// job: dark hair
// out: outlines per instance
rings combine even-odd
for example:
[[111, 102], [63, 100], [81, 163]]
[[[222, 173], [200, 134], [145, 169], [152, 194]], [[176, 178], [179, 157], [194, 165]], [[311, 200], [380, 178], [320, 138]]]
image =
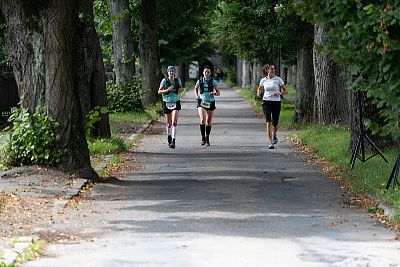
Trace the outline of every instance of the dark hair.
[[268, 74], [268, 70], [272, 67], [270, 66], [275, 66], [272, 64], [265, 64], [263, 67], [262, 72], [263, 70], [263, 74], [267, 76]]
[[205, 69], [210, 69], [211, 71], [211, 67], [207, 65], [203, 67], [203, 71]]

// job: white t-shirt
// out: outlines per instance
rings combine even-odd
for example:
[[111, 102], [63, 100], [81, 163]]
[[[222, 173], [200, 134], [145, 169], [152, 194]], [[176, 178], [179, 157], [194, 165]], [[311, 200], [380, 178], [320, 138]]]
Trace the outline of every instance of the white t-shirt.
[[274, 77], [270, 79], [267, 77], [262, 78], [259, 85], [264, 87], [262, 88], [264, 88], [263, 100], [268, 101], [281, 101], [281, 97], [279, 96], [275, 96], [272, 94], [279, 92], [280, 92], [280, 87], [284, 84], [283, 80], [279, 77], [278, 76], [274, 76]]

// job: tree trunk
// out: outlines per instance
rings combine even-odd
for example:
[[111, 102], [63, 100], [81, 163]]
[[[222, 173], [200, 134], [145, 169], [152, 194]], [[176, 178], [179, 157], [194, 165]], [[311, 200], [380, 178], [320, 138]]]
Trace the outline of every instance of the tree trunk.
[[242, 82], [243, 64], [243, 60], [239, 57], [237, 55], [237, 67], [236, 80], [236, 84], [239, 86], [241, 86]]
[[312, 47], [306, 47], [298, 50], [297, 57], [297, 83], [296, 97], [294, 117], [294, 122], [298, 123], [301, 122], [311, 122], [313, 117], [313, 107], [315, 92], [314, 74], [313, 67], [313, 52]]
[[139, 47], [141, 58], [142, 89], [144, 96], [144, 101], [145, 105], [155, 105], [157, 98], [157, 93], [160, 80], [159, 51], [157, 31], [156, 10], [156, 0], [141, 0], [141, 25]]
[[316, 89], [316, 100], [315, 115], [317, 123], [322, 124], [348, 124], [350, 119], [349, 106], [349, 92], [346, 90], [344, 82], [340, 75], [344, 69], [340, 64], [335, 63], [326, 56], [322, 55], [317, 52], [317, 47], [321, 47], [325, 44], [327, 37], [327, 29], [321, 26], [315, 26], [314, 31], [314, 70]]
[[76, 173], [80, 176], [91, 179], [98, 180], [98, 175], [90, 165], [89, 153], [84, 131], [82, 113], [79, 98], [79, 88], [78, 84], [79, 78], [77, 65], [81, 64], [77, 51], [77, 37], [78, 9], [79, 5], [77, 0], [64, 1], [60, 0], [46, 0], [38, 2], [15, 0], [13, 1], [0, 1], [2, 11], [7, 23], [7, 27], [5, 31], [6, 43], [16, 79], [22, 104], [28, 107], [31, 112], [39, 105], [45, 105], [49, 115], [58, 121], [57, 133], [60, 137], [59, 145], [64, 154], [63, 160], [60, 167]]
[[[365, 125], [360, 123], [360, 116], [362, 113], [362, 119], [364, 123], [366, 119], [377, 122], [382, 122], [382, 127], [383, 125], [382, 118], [379, 117], [379, 109], [373, 104], [371, 99], [366, 97], [365, 92], [356, 92], [351, 94], [351, 100], [352, 106], [351, 111], [350, 138], [349, 151], [353, 152], [356, 147], [359, 137], [361, 133], [361, 125]], [[388, 136], [383, 137], [383, 136], [372, 135], [370, 131], [364, 127], [365, 132], [372, 141], [379, 149], [387, 147], [389, 148], [395, 146], [395, 142]], [[365, 149], [373, 149], [373, 147], [364, 137]], [[361, 107], [362, 109], [360, 114], [360, 101], [359, 97], [361, 97]]]
[[247, 60], [243, 60], [242, 63], [243, 64], [242, 71], [242, 80], [241, 87], [243, 88], [252, 86], [251, 85], [251, 65]]
[[176, 69], [176, 77], [179, 77], [181, 80], [183, 88], [184, 86], [185, 88], [185, 84], [187, 79], [187, 65], [183, 63], [181, 63]]
[[[79, 33], [80, 56], [79, 56], [84, 64], [79, 64], [79, 73], [80, 77], [79, 90], [80, 102], [84, 120], [84, 127], [86, 130], [86, 124], [87, 120], [85, 116], [97, 106], [103, 107], [107, 107], [107, 98], [105, 73], [102, 55], [99, 41], [96, 32], [94, 24], [93, 4], [93, 0], [84, 0], [80, 2], [80, 13], [84, 15], [79, 26], [78, 34]], [[97, 137], [110, 138], [111, 134], [108, 114], [101, 114], [101, 120], [95, 125], [95, 129], [92, 134]]]
[[[113, 30], [112, 38], [113, 43], [114, 70], [116, 79], [116, 83], [127, 89], [133, 85], [134, 81], [133, 79], [135, 75], [135, 64], [134, 49], [132, 41], [133, 37], [131, 29], [131, 18], [129, 4], [129, 0], [109, 0], [110, 6], [110, 11]], [[143, 103], [142, 103], [139, 90], [133, 92], [136, 96], [136, 100], [133, 104], [135, 110], [143, 110]], [[132, 93], [129, 89], [127, 93]], [[133, 86], [133, 88], [138, 88], [137, 86]]]
[[263, 76], [262, 70], [262, 66], [258, 61], [254, 60], [253, 63], [252, 70], [253, 68], [252, 74], [251, 85], [252, 89], [257, 89], [259, 85], [259, 82]]

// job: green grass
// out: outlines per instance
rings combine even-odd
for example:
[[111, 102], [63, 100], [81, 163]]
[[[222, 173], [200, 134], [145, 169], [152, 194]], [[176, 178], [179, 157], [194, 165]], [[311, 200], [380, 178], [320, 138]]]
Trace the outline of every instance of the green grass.
[[[364, 162], [357, 159], [354, 166], [353, 170], [349, 171], [351, 154], [349, 150], [350, 134], [349, 127], [330, 125], [322, 126], [310, 124], [293, 124], [292, 120], [295, 104], [283, 99], [280, 123], [281, 128], [293, 130], [292, 136], [311, 149], [318, 155], [328, 161], [330, 166], [340, 174], [342, 178], [349, 182], [349, 190], [353, 192], [369, 194], [372, 198], [393, 208], [397, 214], [395, 217], [396, 222], [400, 224], [400, 191], [397, 187], [393, 189], [385, 190], [387, 181], [390, 176], [399, 152], [394, 149], [387, 149], [382, 151], [390, 163], [388, 164], [378, 155]], [[262, 115], [260, 100], [255, 99], [253, 90], [247, 89], [242, 89], [238, 92], [249, 101], [256, 110], [257, 114]], [[374, 154], [368, 150], [366, 158]], [[291, 89], [289, 88], [289, 94]]]
[[110, 154], [122, 152], [127, 150], [128, 146], [122, 137], [118, 136], [113, 136], [109, 139], [98, 139], [91, 141], [89, 141], [89, 150], [91, 153], [98, 154]]
[[118, 113], [112, 113], [109, 115], [110, 123], [114, 122], [118, 122], [122, 121], [127, 122], [131, 122], [142, 123], [152, 119], [156, 117], [158, 110], [160, 109], [159, 105], [154, 106], [156, 107], [146, 108], [144, 112], [138, 112]]
[[98, 139], [89, 141], [89, 149], [90, 153], [97, 154], [112, 154], [122, 152], [128, 150], [129, 145], [137, 139], [129, 140], [121, 135], [117, 130], [116, 123], [121, 122], [141, 123], [145, 123], [151, 120], [156, 118], [159, 110], [160, 110], [160, 103], [157, 103], [157, 105], [150, 108], [146, 108], [144, 112], [113, 113], [109, 114], [109, 118], [112, 135], [111, 139]]

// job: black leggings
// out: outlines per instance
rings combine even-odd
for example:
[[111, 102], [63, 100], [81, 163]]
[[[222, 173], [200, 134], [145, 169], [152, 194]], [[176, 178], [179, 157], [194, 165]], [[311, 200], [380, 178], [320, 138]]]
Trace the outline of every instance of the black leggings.
[[272, 124], [275, 128], [278, 125], [281, 108], [281, 101], [263, 101], [262, 106], [263, 112], [267, 123], [268, 122], [272, 122]]

